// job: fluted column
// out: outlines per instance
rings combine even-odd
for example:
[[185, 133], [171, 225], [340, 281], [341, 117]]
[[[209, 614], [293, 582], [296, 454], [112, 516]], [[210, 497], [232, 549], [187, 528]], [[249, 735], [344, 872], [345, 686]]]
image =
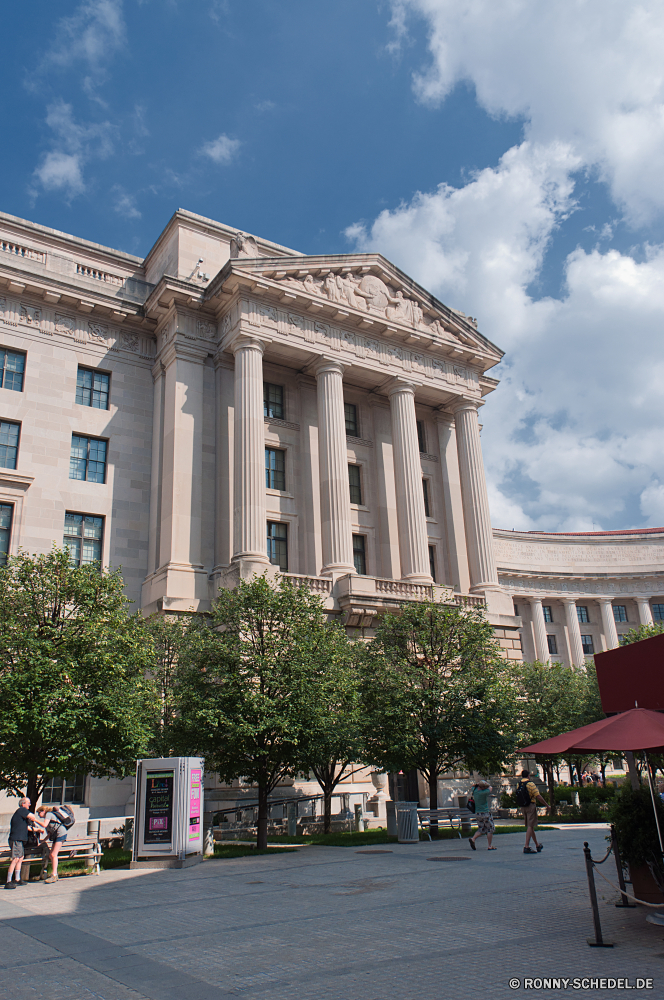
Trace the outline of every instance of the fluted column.
[[262, 367], [263, 345], [259, 340], [249, 337], [241, 337], [231, 346], [235, 357], [234, 400], [234, 538], [233, 562], [242, 561], [243, 575], [263, 571], [268, 564], [266, 534], [265, 473], [265, 443], [263, 405], [263, 376]]
[[444, 513], [446, 528], [446, 537], [450, 576], [448, 582], [462, 593], [467, 593], [470, 586], [460, 475], [454, 416], [450, 413], [440, 412], [433, 417], [438, 429], [443, 487]]
[[431, 584], [431, 580], [428, 552], [428, 539], [422, 482], [422, 472], [419, 451], [413, 386], [397, 380], [388, 391], [390, 401], [399, 540], [402, 579], [417, 583]]
[[488, 499], [481, 446], [477, 409], [480, 404], [472, 400], [463, 400], [454, 407], [458, 451], [471, 587], [471, 591], [500, 590], [493, 546], [493, 540]]
[[543, 663], [549, 662], [550, 658], [542, 603], [541, 599], [531, 597], [528, 598], [531, 610], [531, 615], [534, 627], [536, 654], [538, 660]]
[[609, 649], [617, 648], [619, 644], [612, 605], [611, 598], [597, 598], [600, 607], [602, 627], [607, 647]]
[[585, 664], [585, 657], [582, 646], [580, 630], [575, 600], [571, 598], [562, 598], [562, 602], [564, 606], [566, 623], [568, 631], [573, 666], [581, 666]]
[[323, 564], [321, 572], [325, 575], [355, 573], [352, 544], [352, 531], [343, 391], [343, 366], [335, 361], [323, 360], [316, 366], [319, 447], [320, 490]]
[[639, 620], [639, 625], [649, 625], [653, 624], [652, 612], [650, 606], [649, 599], [645, 597], [636, 597], [634, 599], [636, 603]]

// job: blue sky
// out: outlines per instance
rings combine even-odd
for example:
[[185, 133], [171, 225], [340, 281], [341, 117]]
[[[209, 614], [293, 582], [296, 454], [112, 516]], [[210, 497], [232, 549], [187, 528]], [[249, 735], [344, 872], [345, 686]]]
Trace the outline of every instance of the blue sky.
[[659, 5], [567, 0], [547, 7], [520, 0], [367, 0], [226, 2], [222, 0], [40, 0], [4, 10], [5, 53], [0, 114], [3, 142], [1, 210], [144, 256], [176, 207], [183, 207], [310, 253], [378, 249], [450, 304], [480, 318], [480, 329], [508, 352], [497, 374], [504, 380], [483, 411], [483, 437], [494, 523], [504, 527], [581, 530], [664, 524], [664, 473], [661, 456], [664, 242], [664, 97], [661, 69], [664, 16]]

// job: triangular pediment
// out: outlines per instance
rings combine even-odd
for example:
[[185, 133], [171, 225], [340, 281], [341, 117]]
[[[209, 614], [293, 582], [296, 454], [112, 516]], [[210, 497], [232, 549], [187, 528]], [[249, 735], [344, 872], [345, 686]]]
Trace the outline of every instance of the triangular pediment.
[[230, 260], [209, 286], [206, 297], [213, 298], [232, 287], [234, 279], [245, 277], [264, 295], [297, 304], [310, 312], [327, 312], [362, 328], [395, 333], [399, 338], [423, 346], [448, 348], [455, 353], [475, 356], [485, 369], [499, 362], [504, 353], [477, 330], [476, 321], [445, 305], [379, 254], [348, 254], [350, 255], [302, 256], [262, 258], [240, 257]]

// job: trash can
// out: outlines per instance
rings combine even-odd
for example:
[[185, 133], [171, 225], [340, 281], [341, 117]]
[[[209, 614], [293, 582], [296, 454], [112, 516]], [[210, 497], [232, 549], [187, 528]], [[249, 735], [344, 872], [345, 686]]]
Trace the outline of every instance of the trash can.
[[418, 819], [417, 814], [418, 802], [411, 802], [404, 801], [396, 803], [397, 830], [398, 840], [399, 843], [419, 843]]

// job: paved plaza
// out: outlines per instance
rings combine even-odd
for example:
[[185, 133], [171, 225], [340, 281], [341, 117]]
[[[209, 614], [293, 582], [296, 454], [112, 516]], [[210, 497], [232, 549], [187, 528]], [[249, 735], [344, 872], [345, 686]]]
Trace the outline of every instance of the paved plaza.
[[[472, 855], [466, 841], [393, 845], [371, 848], [303, 847], [296, 853], [207, 862], [183, 871], [110, 871], [98, 876], [65, 878], [55, 885], [33, 884], [0, 894], [0, 999], [11, 1000], [216, 1000], [228, 997], [251, 997], [260, 1000], [386, 1000], [503, 998], [523, 996], [615, 996], [618, 991], [509, 989], [511, 977], [652, 977], [654, 990], [631, 990], [629, 997], [664, 997], [664, 929], [646, 923], [644, 909], [615, 909], [613, 892], [600, 890], [600, 909], [606, 939], [616, 941], [615, 949], [590, 949], [585, 942], [592, 929], [582, 852], [583, 839], [588, 839], [596, 857], [603, 856], [605, 830], [565, 830], [542, 833], [545, 850], [539, 855], [523, 856], [521, 833], [496, 836], [497, 851], [488, 853], [484, 839]], [[604, 867], [615, 882], [611, 859]]]

